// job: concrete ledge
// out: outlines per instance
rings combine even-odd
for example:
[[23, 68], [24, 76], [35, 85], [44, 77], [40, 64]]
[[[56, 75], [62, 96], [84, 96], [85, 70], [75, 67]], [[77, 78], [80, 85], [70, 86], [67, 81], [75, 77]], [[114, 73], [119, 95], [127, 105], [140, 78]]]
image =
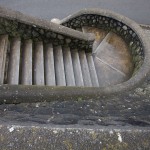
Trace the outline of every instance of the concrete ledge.
[[113, 127], [105, 127], [95, 128], [85, 127], [63, 126], [65, 127], [59, 126], [52, 127], [50, 126], [31, 126], [33, 125], [28, 126], [12, 125], [7, 125], [1, 124], [0, 127], [0, 138], [1, 148], [2, 150], [7, 149], [11, 149], [15, 150], [26, 149], [39, 150], [43, 149], [48, 150], [100, 150], [140, 150], [140, 149], [144, 150], [148, 150], [150, 146], [150, 128], [128, 127], [121, 128], [112, 126]]

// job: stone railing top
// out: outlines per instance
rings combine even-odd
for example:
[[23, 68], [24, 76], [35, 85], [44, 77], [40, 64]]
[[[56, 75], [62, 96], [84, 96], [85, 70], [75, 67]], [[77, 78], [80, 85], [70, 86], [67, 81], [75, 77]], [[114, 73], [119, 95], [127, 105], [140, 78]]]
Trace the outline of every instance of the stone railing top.
[[[42, 29], [42, 30], [47, 32], [54, 33], [57, 35], [53, 37], [49, 34], [51, 39], [56, 39], [58, 36], [58, 40], [67, 39], [72, 39], [71, 41], [77, 48], [79, 44], [76, 44], [79, 42], [73, 42], [76, 41], [80, 41], [81, 44], [82, 42], [82, 47], [86, 46], [84, 47], [86, 48], [88, 44], [89, 41], [90, 43], [94, 40], [94, 36], [90, 36], [85, 33], [80, 32], [72, 29], [46, 20], [40, 19], [33, 17], [25, 15], [20, 12], [11, 10], [6, 8], [0, 7], [0, 18], [7, 19], [8, 21], [12, 21], [20, 23], [24, 25], [29, 26], [36, 30], [36, 28], [38, 29]], [[45, 36], [44, 33], [40, 33], [40, 36]], [[59, 39], [59, 36], [64, 37]], [[62, 42], [66, 44], [69, 44], [66, 42]], [[7, 24], [10, 26], [8, 22]], [[25, 28], [21, 29], [24, 30], [24, 29]], [[16, 29], [17, 31], [17, 26]]]

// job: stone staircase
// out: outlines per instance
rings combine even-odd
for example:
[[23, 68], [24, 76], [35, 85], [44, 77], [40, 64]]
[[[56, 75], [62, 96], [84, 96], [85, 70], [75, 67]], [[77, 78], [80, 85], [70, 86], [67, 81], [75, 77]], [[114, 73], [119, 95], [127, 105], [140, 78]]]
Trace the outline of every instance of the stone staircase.
[[[0, 85], [1, 83], [0, 92], [1, 92], [0, 99], [1, 102], [14, 103], [27, 102], [28, 100], [39, 101], [47, 101], [63, 99], [62, 100], [84, 98], [89, 99], [93, 98], [98, 100], [100, 96], [110, 93], [119, 92], [120, 90], [127, 89], [134, 86], [143, 79], [148, 71], [147, 65], [145, 65], [145, 71], [139, 72], [141, 65], [150, 60], [144, 55], [148, 56], [147, 45], [143, 42], [141, 37], [143, 36], [141, 28], [129, 19], [126, 22], [120, 21], [120, 16], [109, 12], [108, 16], [106, 11], [92, 10], [90, 12], [84, 10], [78, 13], [68, 17], [56, 23], [51, 22], [23, 15], [23, 14], [2, 8], [0, 8], [0, 66]], [[132, 29], [130, 26], [130, 22], [132, 22]], [[113, 17], [108, 17], [111, 13]]]
[[132, 55], [127, 45], [121, 37], [114, 33], [105, 31], [104, 30], [92, 27], [82, 27], [83, 32], [86, 33], [94, 33], [95, 37], [95, 40], [93, 44], [93, 50], [92, 54], [94, 61], [95, 66], [97, 73], [99, 83], [100, 87], [105, 87], [110, 85], [114, 85], [125, 81], [129, 79], [132, 75], [133, 71], [133, 68]]
[[10, 38], [9, 35], [1, 35], [0, 40], [0, 68], [1, 72], [0, 81], [1, 84], [18, 85], [20, 84], [25, 85], [37, 85], [60, 86], [76, 86], [99, 87], [103, 87], [123, 82], [130, 78], [133, 72], [133, 68], [132, 57], [125, 42], [120, 37], [113, 33], [108, 33], [102, 30], [95, 28], [87, 27], [83, 27], [83, 31], [86, 32], [94, 33], [96, 38], [94, 43], [99, 43], [97, 46], [93, 44], [93, 52], [87, 52], [83, 49], [73, 49], [68, 46], [59, 45], [57, 46], [53, 46], [53, 43], [45, 43], [41, 41], [36, 42], [31, 39], [25, 40], [20, 39], [22, 38]]
[[[65, 149], [76, 150], [99, 149], [113, 149], [120, 150], [149, 149], [150, 134], [150, 117], [149, 113], [150, 103], [150, 80], [148, 75], [150, 60], [149, 46], [147, 41], [149, 34], [149, 29], [142, 30], [135, 22], [124, 17], [108, 11], [102, 10], [83, 10], [78, 13], [68, 17], [62, 21], [59, 21], [60, 25], [26, 16], [17, 12], [11, 11], [0, 7], [0, 135], [1, 149], [56, 149], [60, 150]], [[145, 37], [143, 30], [148, 36]], [[93, 33], [95, 37], [93, 40]]]
[[1, 53], [0, 58], [1, 73], [0, 80], [1, 84], [5, 84], [16, 85], [20, 84], [27, 85], [37, 85], [60, 86], [99, 86], [97, 79], [97, 76], [93, 59], [91, 53], [87, 53], [83, 50], [74, 49], [70, 49], [70, 47], [62, 47], [61, 45], [55, 46], [51, 43], [43, 44], [43, 41], [34, 42], [30, 39], [31, 40], [22, 40], [22, 42], [20, 38], [13, 38], [8, 40], [8, 35], [2, 35], [0, 38], [0, 48], [1, 46], [0, 53]]

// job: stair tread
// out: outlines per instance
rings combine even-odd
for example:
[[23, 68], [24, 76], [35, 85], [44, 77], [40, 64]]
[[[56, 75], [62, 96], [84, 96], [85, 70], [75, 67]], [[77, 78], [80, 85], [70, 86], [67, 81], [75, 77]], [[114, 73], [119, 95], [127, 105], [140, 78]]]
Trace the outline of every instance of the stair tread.
[[132, 60], [131, 55], [129, 51], [127, 46], [123, 40], [115, 34], [111, 33], [109, 33], [104, 40], [100, 43], [99, 47], [98, 47], [95, 55], [100, 59], [110, 66], [111, 66], [117, 70], [118, 70], [124, 74], [125, 76], [129, 75], [130, 77], [130, 72], [131, 74], [133, 68], [132, 64]]
[[66, 48], [64, 48], [63, 51], [64, 65], [65, 71], [66, 81], [66, 85], [69, 86], [75, 86], [75, 81], [73, 67], [71, 55], [70, 48], [68, 47]]
[[50, 43], [46, 45], [45, 48], [45, 56], [44, 54], [45, 58], [44, 56], [45, 60], [45, 84], [51, 86], [55, 86], [56, 84], [55, 74], [54, 61], [54, 56], [53, 47], [52, 43]]
[[35, 43], [34, 54], [34, 84], [37, 85], [43, 85], [45, 84], [44, 79], [44, 63], [43, 48], [43, 43], [41, 42], [37, 42]]
[[4, 79], [5, 67], [6, 56], [7, 50], [8, 40], [8, 36], [6, 35], [2, 35], [4, 36], [0, 36], [0, 84], [3, 84], [4, 83]]
[[22, 63], [21, 74], [21, 84], [26, 85], [32, 85], [32, 40], [27, 40], [25, 41], [24, 41], [23, 45], [23, 49], [22, 54], [23, 52], [22, 57], [23, 55], [22, 59]]
[[64, 63], [63, 58], [62, 47], [60, 46], [56, 46], [58, 47], [54, 47], [54, 58], [55, 70], [56, 80], [56, 84], [59, 86], [66, 86], [66, 82], [64, 68]]
[[79, 51], [79, 55], [80, 63], [83, 77], [84, 85], [84, 86], [91, 87], [92, 85], [91, 79], [89, 71], [89, 69], [87, 61], [86, 55], [84, 51]]
[[86, 55], [89, 68], [90, 75], [93, 88], [94, 87], [99, 87], [99, 83], [96, 70], [95, 65], [93, 59], [93, 57], [91, 53], [87, 53]]
[[20, 57], [20, 48], [21, 42], [19, 38], [15, 38], [11, 41], [10, 52], [10, 58], [9, 62], [8, 75], [8, 84], [14, 84], [18, 85], [19, 83], [19, 73]]
[[96, 69], [99, 82], [99, 86], [104, 87], [110, 85], [117, 84], [121, 82], [123, 82], [130, 78], [131, 74], [132, 74], [133, 68], [132, 58], [126, 43], [122, 40], [123, 39], [114, 33], [110, 32], [109, 33], [103, 30], [95, 28], [96, 27], [82, 27], [83, 32], [94, 33], [95, 35], [95, 42], [93, 45], [93, 56], [95, 67]]
[[84, 86], [83, 78], [82, 74], [81, 67], [80, 63], [78, 50], [74, 49], [76, 50], [72, 50], [71, 52], [72, 58], [73, 67], [74, 71], [74, 74], [76, 86]]

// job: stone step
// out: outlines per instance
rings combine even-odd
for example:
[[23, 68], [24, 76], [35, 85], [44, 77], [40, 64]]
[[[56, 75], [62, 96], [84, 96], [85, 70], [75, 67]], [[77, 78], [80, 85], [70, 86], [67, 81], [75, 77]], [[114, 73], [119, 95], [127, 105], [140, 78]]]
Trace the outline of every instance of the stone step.
[[8, 84], [17, 85], [19, 84], [19, 73], [20, 57], [20, 50], [21, 42], [19, 38], [16, 38], [12, 39], [12, 40], [10, 44], [10, 53], [8, 73]]
[[63, 55], [64, 61], [64, 65], [66, 80], [66, 85], [69, 86], [75, 86], [75, 79], [74, 74], [72, 61], [70, 48], [68, 47], [67, 47], [63, 49]]
[[5, 67], [6, 56], [7, 50], [8, 40], [8, 36], [6, 35], [2, 36], [0, 38], [0, 84], [3, 84], [4, 83], [4, 79]]
[[30, 40], [26, 40], [26, 42], [25, 40], [23, 44], [22, 57], [23, 55], [22, 59], [21, 74], [21, 84], [26, 85], [32, 85], [32, 41]]
[[83, 78], [81, 68], [79, 57], [79, 54], [77, 49], [75, 49], [71, 51], [72, 59], [73, 66], [74, 72], [74, 74], [76, 86], [84, 86]]
[[66, 86], [66, 82], [64, 69], [64, 65], [63, 56], [62, 47], [60, 46], [56, 47], [54, 49], [54, 62], [55, 66], [56, 80], [56, 84], [59, 86]]
[[[97, 77], [97, 73], [95, 67], [94, 60], [93, 62], [93, 57], [91, 53], [87, 53], [86, 56], [89, 69], [89, 74], [91, 78], [91, 82], [92, 86], [97, 87], [99, 87], [99, 82]], [[82, 27], [82, 30], [78, 29], [78, 30], [83, 32], [84, 33], [88, 33], [88, 31], [86, 27]], [[100, 43], [96, 42], [96, 38], [93, 44], [93, 50], [96, 49], [97, 45], [100, 45], [98, 44]]]
[[44, 56], [45, 62], [45, 84], [51, 86], [55, 86], [56, 84], [55, 73], [54, 60], [54, 56], [53, 47], [51, 43], [49, 45], [48, 43], [45, 47], [45, 58]]
[[[105, 87], [111, 85], [113, 85], [124, 82], [130, 78], [133, 71], [133, 66], [131, 54], [126, 44], [122, 39], [122, 38], [117, 35], [114, 33], [109, 32], [109, 33], [103, 30], [95, 28], [96, 27], [82, 27], [82, 31], [81, 29], [76, 29], [79, 31], [81, 31], [85, 33], [94, 33], [95, 35], [95, 40], [93, 44], [93, 52], [92, 52], [94, 64], [96, 69], [96, 74], [98, 78], [99, 86], [101, 87]], [[96, 81], [96, 80], [97, 79], [93, 80]]]
[[84, 85], [84, 86], [91, 87], [92, 85], [90, 74], [88, 65], [86, 55], [84, 51], [79, 51], [79, 55], [81, 68], [83, 77]]
[[94, 62], [93, 57], [91, 53], [87, 53], [86, 55], [88, 64], [89, 70], [90, 75], [93, 88], [94, 87], [99, 87], [99, 83], [96, 70]]
[[35, 48], [33, 53], [34, 57], [33, 56], [34, 62], [33, 61], [34, 70], [33, 72], [34, 76], [34, 83], [32, 84], [37, 85], [43, 85], [45, 84], [44, 77], [44, 61], [43, 48], [43, 44], [42, 42], [38, 42], [36, 43], [35, 44]]
[[[60, 86], [95, 86], [95, 84], [92, 85], [93, 81], [93, 75], [91, 76], [94, 67], [93, 60], [90, 55], [83, 50], [71, 49], [69, 47], [55, 46], [51, 43], [44, 44], [42, 41], [36, 42], [32, 41], [31, 39], [27, 40], [22, 40], [19, 38], [8, 39], [8, 35], [0, 36], [0, 71], [1, 69], [0, 80], [1, 84], [5, 84], [20, 85], [18, 84], [27, 85], [37, 85]], [[4, 80], [4, 76], [6, 76], [5, 83]], [[10, 42], [10, 47], [9, 45]]]

